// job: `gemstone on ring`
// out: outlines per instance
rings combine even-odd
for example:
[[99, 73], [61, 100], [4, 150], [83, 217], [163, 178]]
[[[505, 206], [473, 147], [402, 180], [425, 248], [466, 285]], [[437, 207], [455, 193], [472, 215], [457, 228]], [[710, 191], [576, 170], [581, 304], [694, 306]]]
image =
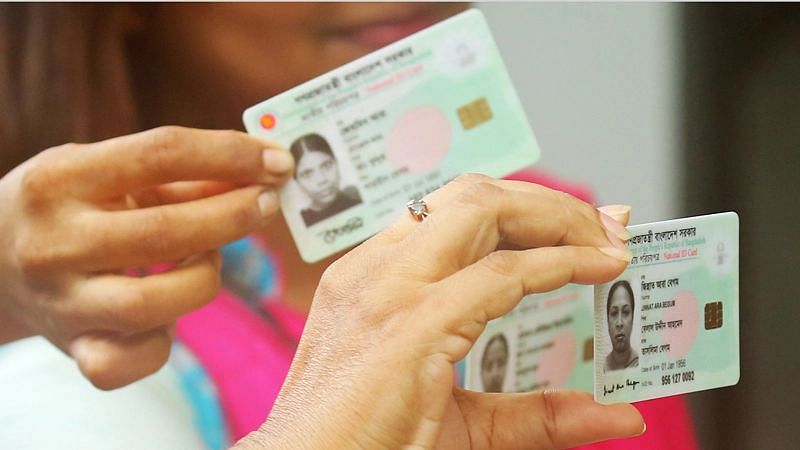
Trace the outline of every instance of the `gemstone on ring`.
[[416, 220], [421, 221], [429, 215], [427, 205], [423, 200], [419, 199], [414, 199], [409, 201], [406, 205], [407, 208], [411, 214]]

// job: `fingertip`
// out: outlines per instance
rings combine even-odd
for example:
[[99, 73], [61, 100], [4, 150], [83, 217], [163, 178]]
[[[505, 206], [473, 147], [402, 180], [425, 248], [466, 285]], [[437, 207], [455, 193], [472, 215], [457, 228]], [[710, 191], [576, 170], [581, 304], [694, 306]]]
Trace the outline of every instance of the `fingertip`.
[[294, 169], [295, 164], [294, 159], [288, 151], [284, 149], [267, 148], [263, 150], [262, 159], [264, 167], [272, 176], [287, 177]]
[[111, 358], [103, 350], [99, 344], [98, 340], [103, 338], [95, 336], [82, 336], [75, 339], [70, 346], [70, 353], [75, 360], [81, 373], [92, 385], [101, 390], [108, 391], [123, 386], [129, 383], [123, 383], [119, 380], [114, 367], [110, 362]]
[[217, 271], [221, 270], [223, 263], [223, 256], [220, 250], [213, 250], [208, 253], [208, 255], [211, 260]]
[[603, 405], [603, 408], [612, 410], [609, 415], [615, 417], [615, 423], [619, 432], [619, 438], [630, 437], [636, 437], [644, 434], [646, 430], [646, 424], [642, 415], [638, 409], [629, 403], [617, 403], [609, 405]]
[[582, 418], [583, 422], [592, 424], [590, 432], [593, 436], [587, 441], [594, 441], [634, 437], [642, 435], [646, 429], [644, 418], [637, 408], [628, 403], [603, 404], [596, 402], [591, 394], [581, 392], [582, 395], [574, 394], [576, 403], [571, 403], [575, 410], [579, 410], [582, 404], [585, 408]]
[[615, 219], [602, 211], [599, 211], [599, 214], [601, 223], [608, 233], [616, 237], [620, 240], [624, 242], [628, 240], [632, 237], [631, 233], [626, 229], [621, 222]]
[[272, 190], [266, 190], [258, 195], [257, 200], [258, 206], [260, 211], [263, 218], [266, 218], [276, 213], [279, 208], [279, 201], [278, 196], [276, 192]]
[[618, 222], [623, 225], [627, 225], [630, 217], [631, 206], [622, 204], [614, 204], [598, 207], [597, 209], [601, 212], [609, 216]]
[[168, 327], [161, 327], [144, 333], [125, 337], [115, 334], [102, 332], [89, 334], [77, 337], [69, 346], [69, 352], [76, 361], [81, 372], [96, 388], [107, 391], [122, 387], [155, 373], [166, 363], [171, 352], [172, 335]]

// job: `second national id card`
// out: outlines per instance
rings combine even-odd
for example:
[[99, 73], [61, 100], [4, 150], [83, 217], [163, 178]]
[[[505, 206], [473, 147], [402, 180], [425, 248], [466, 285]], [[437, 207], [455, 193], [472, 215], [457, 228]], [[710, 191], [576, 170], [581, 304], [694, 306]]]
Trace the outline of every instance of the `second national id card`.
[[534, 163], [539, 157], [538, 146], [482, 14], [476, 10], [466, 11], [245, 110], [243, 118], [247, 132], [276, 141], [289, 148], [296, 161], [296, 174], [281, 193], [282, 211], [304, 261], [314, 262], [367, 239], [405, 212], [406, 201], [420, 198], [464, 172], [478, 172], [499, 178]]
[[595, 373], [594, 381], [595, 399], [602, 403], [631, 402], [733, 385], [739, 380], [739, 223], [737, 214], [729, 212], [627, 227], [633, 236], [627, 243], [634, 256], [626, 271], [615, 280], [595, 287], [594, 311]]
[[631, 226], [627, 229], [634, 235], [627, 243], [634, 256], [626, 270], [612, 282], [596, 286], [569, 284], [552, 292], [526, 296], [513, 311], [490, 322], [461, 365], [466, 389], [488, 392], [526, 392], [539, 389], [566, 388], [594, 392], [595, 398], [600, 403], [632, 402], [733, 385], [739, 381], [739, 239], [738, 215], [730, 212]]

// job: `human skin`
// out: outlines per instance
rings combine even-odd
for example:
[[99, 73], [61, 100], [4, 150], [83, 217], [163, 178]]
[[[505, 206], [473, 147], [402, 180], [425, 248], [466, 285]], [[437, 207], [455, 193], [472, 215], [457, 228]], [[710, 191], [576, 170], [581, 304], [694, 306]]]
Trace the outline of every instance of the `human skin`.
[[[258, 230], [284, 254], [288, 277], [287, 302], [298, 310], [307, 310], [324, 264], [304, 266], [283, 221], [267, 226], [279, 207], [273, 191], [289, 179], [294, 163], [281, 146], [232, 131], [207, 131], [157, 126], [166, 123], [207, 123], [219, 127], [239, 128], [241, 111], [250, 104], [383, 45], [387, 39], [395, 39], [462, 9], [464, 5], [354, 5], [350, 4], [240, 5], [177, 5], [129, 6], [136, 39], [148, 50], [147, 65], [133, 60], [131, 65], [154, 74], [146, 81], [134, 81], [149, 88], [133, 92], [153, 130], [90, 144], [69, 144], [43, 151], [0, 179], [0, 278], [4, 280], [0, 301], [0, 343], [40, 333], [76, 360], [83, 373], [97, 386], [109, 390], [142, 378], [161, 367], [169, 355], [172, 322], [180, 315], [210, 302], [219, 286], [219, 246]], [[179, 270], [143, 277], [123, 277], [123, 270], [177, 260]]]
[[[170, 325], [177, 316], [210, 300], [219, 280], [218, 246], [254, 230], [265, 230], [267, 240], [288, 250], [289, 302], [312, 309], [296, 360], [270, 418], [263, 428], [241, 443], [244, 448], [392, 447], [409, 444], [423, 447], [514, 446], [557, 447], [638, 434], [644, 429], [639, 414], [629, 405], [599, 406], [584, 394], [561, 392], [481, 396], [453, 387], [453, 363], [467, 352], [487, 321], [510, 309], [523, 293], [554, 289], [567, 282], [601, 283], [618, 275], [631, 255], [619, 239], [621, 226], [590, 206], [537, 186], [464, 177], [428, 198], [434, 214], [420, 225], [407, 217], [328, 268], [311, 303], [316, 277], [327, 265], [295, 266], [296, 251], [282, 224], [265, 226], [278, 205], [271, 191], [286, 180], [292, 163], [278, 164], [280, 147], [233, 132], [211, 132], [170, 127], [93, 144], [72, 144], [43, 152], [0, 180], [2, 231], [3, 318], [22, 333], [43, 334], [74, 357], [91, 382], [106, 389], [122, 385], [157, 370], [169, 352]], [[156, 124], [182, 120], [236, 127], [242, 106], [362, 54], [394, 32], [384, 23], [417, 6], [339, 6], [307, 5], [324, 9], [302, 15], [305, 6], [207, 6], [159, 5], [150, 23], [163, 52], [152, 68], [164, 70], [150, 94]], [[120, 275], [120, 269], [177, 260], [180, 269], [139, 278]], [[363, 19], [365, 14], [380, 18], [379, 22], [347, 24], [343, 20]], [[310, 22], [328, 23], [342, 19], [335, 27], [315, 29]], [[316, 37], [312, 40], [291, 35], [297, 29]], [[519, 250], [497, 250], [506, 240]], [[443, 6], [438, 15], [462, 6]], [[381, 340], [380, 350], [365, 344]], [[386, 391], [386, 379], [398, 382]], [[459, 297], [457, 307], [446, 302]]]
[[300, 345], [287, 378], [266, 423], [236, 446], [241, 449], [272, 448], [565, 448], [599, 440], [637, 435], [645, 429], [640, 415], [630, 404], [603, 406], [594, 402], [589, 394], [570, 391], [550, 391], [521, 394], [488, 394], [461, 390], [454, 385], [455, 363], [464, 357], [484, 329], [487, 322], [511, 310], [525, 294], [550, 291], [570, 282], [593, 284], [610, 281], [623, 271], [632, 255], [616, 236], [618, 228], [606, 228], [602, 212], [565, 194], [527, 183], [499, 181], [476, 175], [463, 176], [425, 198], [432, 212], [421, 224], [408, 215], [338, 260], [327, 269], [318, 287]]
[[[332, 3], [250, 4], [159, 5], [149, 21], [143, 27], [142, 34], [148, 38], [147, 46], [161, 56], [151, 63], [153, 72], [172, 75], [154, 77], [151, 100], [146, 101], [153, 111], [151, 127], [182, 120], [217, 127], [240, 128], [241, 111], [255, 103], [341, 65], [413, 32], [466, 9], [465, 3]], [[285, 279], [284, 303], [301, 312], [308, 312], [318, 282], [326, 268], [344, 253], [337, 254], [311, 265], [302, 260], [284, 219], [280, 217], [263, 227], [260, 235], [275, 255], [279, 255]]]
[[[219, 287], [220, 245], [260, 229], [279, 210], [275, 189], [289, 179], [294, 163], [288, 151], [272, 143], [235, 131], [209, 131], [166, 127], [92, 144], [69, 144], [42, 152], [0, 179], [0, 279], [4, 280], [0, 298], [0, 338], [3, 342], [40, 334], [76, 360], [85, 377], [103, 390], [122, 386], [158, 370], [169, 356], [174, 321], [181, 315], [201, 307], [214, 297]], [[173, 261], [172, 271], [146, 276], [129, 276], [126, 269]]]
[[311, 209], [322, 210], [335, 200], [340, 188], [340, 176], [336, 162], [328, 153], [313, 150], [304, 152], [302, 157], [297, 162], [295, 178], [298, 184], [312, 201]]
[[501, 339], [492, 340], [485, 350], [485, 353], [482, 359], [481, 374], [482, 384], [485, 392], [502, 392], [504, 378], [507, 370], [508, 360], [508, 348]]

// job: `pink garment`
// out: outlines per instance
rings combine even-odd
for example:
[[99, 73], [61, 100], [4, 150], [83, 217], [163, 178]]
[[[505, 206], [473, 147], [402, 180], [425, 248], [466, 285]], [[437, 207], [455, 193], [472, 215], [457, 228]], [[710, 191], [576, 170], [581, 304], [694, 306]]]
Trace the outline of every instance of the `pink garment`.
[[[264, 302], [263, 307], [268, 310], [272, 323], [247, 306], [232, 293], [223, 290], [211, 304], [178, 320], [177, 337], [192, 350], [214, 380], [233, 439], [237, 440], [260, 426], [264, 421], [278, 394], [289, 368], [305, 322], [305, 317], [278, 302]], [[647, 432], [642, 437], [607, 442], [578, 448], [595, 450], [666, 449], [697, 450], [691, 418], [684, 397], [678, 396], [639, 403], [635, 405], [643, 415], [648, 426]], [[587, 202], [592, 202], [592, 194], [584, 187], [564, 183], [549, 175], [536, 171], [523, 171], [507, 178], [537, 183], [567, 192]]]
[[176, 335], [194, 354], [206, 370], [216, 386], [231, 436], [235, 441], [258, 428], [265, 420], [279, 392], [289, 368], [305, 322], [305, 317], [278, 303], [265, 304], [276, 323], [271, 324], [230, 292], [223, 290], [209, 305], [183, 317], [177, 322]]

